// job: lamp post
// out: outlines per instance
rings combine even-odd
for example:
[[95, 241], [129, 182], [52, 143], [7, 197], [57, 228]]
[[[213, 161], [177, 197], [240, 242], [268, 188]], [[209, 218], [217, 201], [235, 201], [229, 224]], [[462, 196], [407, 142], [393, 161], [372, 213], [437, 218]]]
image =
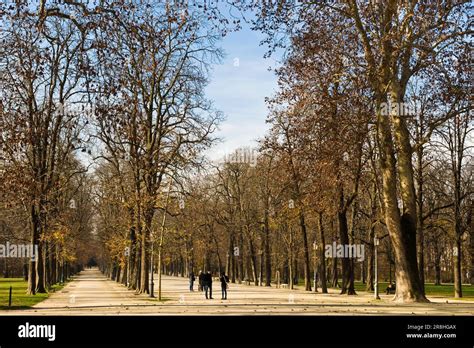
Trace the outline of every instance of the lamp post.
[[378, 289], [378, 275], [377, 248], [379, 244], [379, 240], [377, 236], [375, 236], [374, 239], [374, 267], [375, 277], [374, 294], [374, 298], [376, 299], [380, 299]]

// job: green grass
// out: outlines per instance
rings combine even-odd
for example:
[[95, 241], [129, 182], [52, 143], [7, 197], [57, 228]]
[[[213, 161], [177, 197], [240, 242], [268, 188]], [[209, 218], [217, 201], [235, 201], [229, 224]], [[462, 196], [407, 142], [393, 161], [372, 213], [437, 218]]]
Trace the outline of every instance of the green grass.
[[[49, 297], [49, 293], [39, 293], [35, 295], [28, 295], [26, 294], [28, 283], [21, 278], [0, 278], [0, 310], [11, 309], [24, 309], [29, 308], [34, 305]], [[8, 308], [9, 296], [9, 290], [11, 285], [12, 287], [12, 306]], [[59, 285], [53, 285], [50, 292], [59, 290], [65, 285], [63, 284]]]
[[[440, 296], [444, 297], [453, 298], [454, 296], [454, 284], [447, 284], [435, 285], [432, 283], [425, 283], [425, 291], [427, 296]], [[462, 288], [464, 298], [474, 298], [474, 286], [467, 285], [463, 285]], [[366, 291], [366, 285], [361, 282], [355, 281], [355, 287], [356, 291]], [[379, 292], [384, 294], [388, 284], [388, 282], [379, 282]]]
[[[425, 291], [427, 296], [440, 296], [450, 298], [454, 298], [454, 284], [447, 284], [435, 285], [432, 283], [425, 283]], [[463, 284], [462, 288], [463, 296], [466, 300], [474, 300], [474, 286]], [[366, 285], [359, 281], [355, 281], [355, 288], [356, 292], [362, 291], [366, 291]], [[379, 282], [379, 293], [383, 294], [388, 286], [388, 282]], [[298, 285], [304, 289], [304, 279], [300, 279]], [[343, 281], [340, 279], [339, 284]], [[311, 282], [312, 287], [314, 282]], [[369, 291], [372, 293], [374, 291]]]

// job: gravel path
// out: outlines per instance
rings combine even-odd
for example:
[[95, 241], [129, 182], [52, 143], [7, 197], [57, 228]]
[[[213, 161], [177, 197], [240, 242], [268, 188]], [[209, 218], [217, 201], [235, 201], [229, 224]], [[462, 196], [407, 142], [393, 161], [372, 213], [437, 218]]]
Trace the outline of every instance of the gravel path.
[[[432, 302], [428, 304], [396, 304], [390, 301], [392, 295], [381, 295], [381, 300], [374, 301], [371, 293], [361, 292], [356, 296], [343, 296], [331, 289], [329, 294], [311, 293], [300, 290], [292, 290], [231, 284], [228, 293], [228, 300], [221, 300], [220, 287], [219, 282], [214, 282], [213, 300], [206, 300], [203, 293], [197, 291], [189, 292], [187, 278], [163, 276], [163, 290], [162, 294], [164, 301], [160, 302], [145, 295], [137, 295], [122, 285], [108, 279], [96, 269], [87, 269], [80, 273], [60, 291], [54, 293], [44, 301], [27, 310], [0, 311], [0, 315], [165, 315], [253, 315], [257, 314], [292, 315], [474, 315], [474, 301], [455, 301], [444, 298], [429, 298]], [[157, 280], [155, 280], [155, 294], [157, 290]]]

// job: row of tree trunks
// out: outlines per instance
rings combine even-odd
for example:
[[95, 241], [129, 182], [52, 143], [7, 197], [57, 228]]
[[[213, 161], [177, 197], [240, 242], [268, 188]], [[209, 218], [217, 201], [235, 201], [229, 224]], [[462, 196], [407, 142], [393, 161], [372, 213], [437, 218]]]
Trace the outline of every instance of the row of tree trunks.
[[38, 245], [38, 254], [36, 259], [30, 261], [28, 265], [28, 271], [25, 278], [28, 280], [28, 294], [45, 293], [54, 284], [66, 281], [72, 275], [76, 273], [76, 270], [82, 267], [77, 265], [70, 266], [67, 262], [61, 261], [55, 256], [59, 254], [59, 246], [52, 246], [51, 243], [45, 242], [41, 239], [43, 228], [42, 230], [40, 219], [41, 214], [37, 214], [37, 208], [32, 206], [31, 211], [32, 229], [33, 231], [31, 241], [31, 245]]

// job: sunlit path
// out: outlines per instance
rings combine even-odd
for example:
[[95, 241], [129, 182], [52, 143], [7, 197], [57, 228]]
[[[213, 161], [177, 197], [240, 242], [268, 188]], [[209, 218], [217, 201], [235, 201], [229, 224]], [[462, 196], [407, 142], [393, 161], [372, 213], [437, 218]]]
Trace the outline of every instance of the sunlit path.
[[[474, 302], [466, 301], [455, 301], [455, 303], [446, 303], [446, 299], [433, 298], [431, 304], [396, 304], [390, 301], [392, 295], [381, 295], [381, 301], [374, 301], [371, 294], [363, 292], [356, 296], [340, 296], [336, 290], [330, 289], [330, 294], [311, 293], [300, 290], [293, 290], [231, 284], [228, 293], [228, 300], [222, 300], [218, 281], [213, 284], [213, 299], [206, 300], [202, 292], [197, 291], [197, 285], [193, 293], [188, 290], [187, 278], [163, 276], [162, 303], [145, 295], [137, 295], [122, 285], [108, 279], [96, 269], [88, 269], [83, 271], [61, 290], [53, 294], [46, 300], [36, 305], [32, 309], [19, 311], [2, 311], [1, 314], [22, 315], [151, 315], [159, 314], [166, 315], [247, 315], [251, 314], [300, 315], [419, 315], [472, 315], [474, 311]], [[155, 274], [155, 283], [157, 291], [157, 278]]]
[[53, 294], [46, 300], [37, 304], [31, 310], [10, 312], [8, 314], [56, 314], [66, 314], [77, 311], [86, 314], [99, 308], [116, 308], [119, 310], [128, 304], [139, 304], [138, 296], [121, 285], [109, 280], [97, 269], [85, 269], [79, 274], [61, 290]]

